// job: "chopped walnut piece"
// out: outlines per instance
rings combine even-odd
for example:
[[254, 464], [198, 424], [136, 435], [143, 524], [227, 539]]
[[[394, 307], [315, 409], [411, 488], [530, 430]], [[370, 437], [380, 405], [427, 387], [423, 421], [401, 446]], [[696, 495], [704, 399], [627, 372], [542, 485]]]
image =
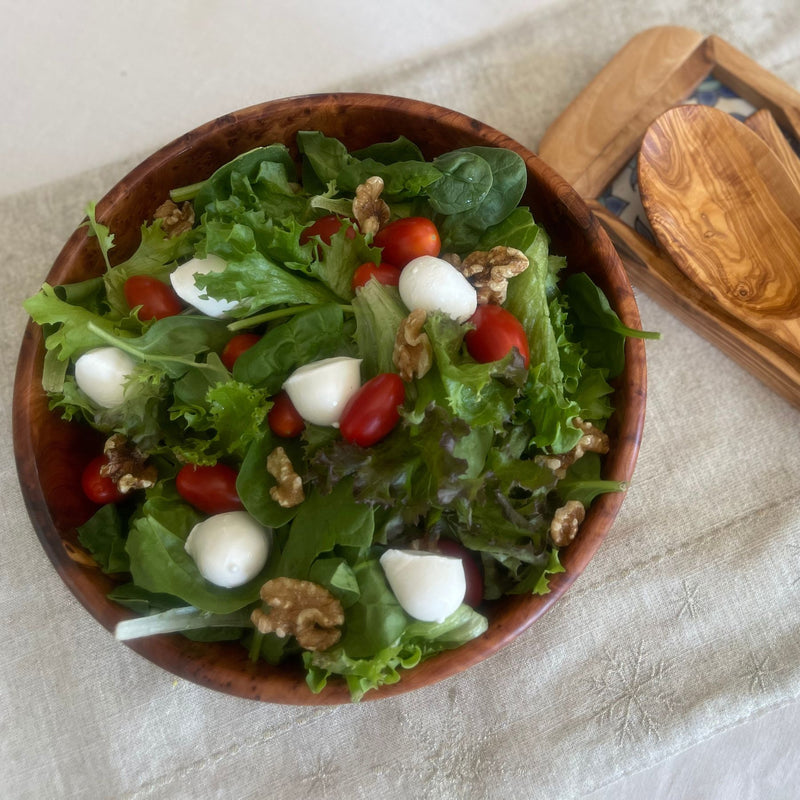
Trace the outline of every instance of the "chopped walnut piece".
[[189, 230], [193, 227], [195, 219], [193, 206], [191, 202], [185, 201], [180, 207], [169, 198], [159, 206], [154, 215], [154, 219], [162, 221], [162, 229], [168, 238], [173, 238]]
[[344, 621], [344, 612], [341, 604], [325, 587], [309, 581], [280, 577], [266, 582], [261, 588], [260, 597], [269, 607], [268, 611], [256, 608], [251, 615], [251, 620], [260, 633], [274, 633], [282, 639], [293, 634], [302, 648], [312, 651], [325, 650], [337, 642], [342, 634], [339, 627]]
[[83, 566], [94, 568], [99, 568], [99, 566], [92, 556], [87, 552], [78, 546], [66, 540], [62, 540], [62, 543], [65, 550], [70, 559]]
[[158, 475], [155, 465], [147, 464], [147, 455], [120, 434], [114, 434], [106, 442], [104, 446], [104, 452], [108, 458], [108, 463], [101, 467], [100, 474], [113, 480], [120, 492], [124, 494], [136, 489], [144, 489], [152, 487], [156, 482]]
[[476, 251], [467, 256], [460, 265], [454, 264], [476, 289], [478, 304], [492, 303], [501, 305], [506, 301], [508, 279], [524, 271], [529, 265], [528, 258], [520, 251], [514, 248], [503, 246], [497, 246], [488, 251]]
[[579, 528], [585, 517], [585, 509], [582, 503], [576, 500], [570, 500], [556, 511], [550, 527], [550, 535], [554, 544], [559, 547], [565, 546], [574, 540]]
[[427, 318], [427, 312], [423, 309], [414, 309], [401, 323], [396, 336], [393, 353], [393, 362], [403, 380], [409, 382], [415, 378], [422, 378], [430, 369], [433, 362], [432, 346], [429, 338], [423, 329]]
[[384, 187], [384, 180], [378, 176], [371, 176], [367, 181], [356, 188], [353, 204], [353, 215], [358, 223], [359, 230], [364, 234], [375, 234], [390, 220], [390, 207], [379, 197]]
[[270, 488], [270, 496], [280, 505], [285, 508], [290, 508], [300, 504], [305, 498], [302, 481], [300, 477], [295, 471], [290, 459], [283, 447], [278, 446], [270, 453], [267, 459], [267, 470], [275, 478], [277, 485]]
[[535, 462], [550, 469], [559, 480], [564, 478], [570, 466], [583, 456], [587, 452], [595, 452], [601, 454], [607, 453], [609, 449], [609, 439], [607, 435], [591, 423], [583, 420], [579, 417], [574, 417], [573, 425], [583, 431], [583, 435], [573, 449], [566, 453], [535, 456]]

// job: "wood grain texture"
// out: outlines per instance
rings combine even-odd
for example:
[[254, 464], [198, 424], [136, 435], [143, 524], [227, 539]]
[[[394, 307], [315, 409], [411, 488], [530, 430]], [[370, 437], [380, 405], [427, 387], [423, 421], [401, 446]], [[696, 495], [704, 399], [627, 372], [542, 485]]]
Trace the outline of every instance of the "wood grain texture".
[[794, 406], [800, 408], [800, 358], [770, 338], [754, 330], [724, 309], [707, 293], [700, 289], [674, 265], [673, 261], [650, 242], [632, 229], [597, 201], [589, 201], [589, 206], [606, 230], [617, 249], [634, 284], [697, 333], [709, 341], [763, 383]]
[[639, 159], [639, 186], [643, 204], [657, 238], [677, 266], [730, 313], [800, 355], [800, 239], [800, 195], [781, 163], [762, 139], [744, 125], [720, 110], [689, 104], [671, 109], [656, 120], [644, 136]]
[[[474, 145], [502, 146], [518, 152], [528, 167], [528, 186], [523, 200], [550, 235], [554, 252], [567, 257], [570, 270], [585, 270], [604, 291], [625, 325], [641, 328], [635, 299], [622, 264], [607, 235], [575, 191], [541, 159], [500, 132], [457, 112], [408, 99], [364, 94], [333, 94], [291, 98], [254, 106], [214, 120], [175, 140], [136, 167], [97, 204], [96, 217], [116, 234], [114, 257], [122, 261], [136, 247], [141, 221], [150, 217], [171, 188], [204, 179], [216, 168], [252, 146], [281, 141], [293, 148], [297, 130], [314, 129], [339, 138], [352, 149], [404, 135], [418, 143], [428, 158], [456, 148]], [[81, 603], [109, 630], [131, 614], [106, 598], [112, 579], [71, 559], [63, 542], [75, 542], [75, 527], [92, 513], [80, 497], [75, 481], [87, 456], [86, 428], [61, 422], [49, 409], [41, 384], [43, 349], [41, 329], [31, 324], [24, 335], [19, 357], [13, 408], [14, 444], [23, 494], [39, 539], [58, 572]], [[313, 695], [306, 686], [303, 670], [295, 663], [275, 667], [249, 661], [247, 651], [236, 643], [196, 643], [176, 634], [136, 640], [125, 644], [146, 658], [181, 677], [233, 695], [272, 702], [316, 705], [349, 702], [349, 694], [343, 682], [332, 680], [323, 694]], [[400, 682], [367, 695], [368, 701], [405, 692], [451, 676], [497, 652], [528, 627], [566, 592], [602, 543], [624, 499], [624, 492], [604, 495], [593, 504], [576, 540], [562, 552], [566, 573], [556, 576], [546, 597], [517, 596], [487, 605], [490, 628], [483, 636], [454, 651], [444, 652], [405, 674]], [[614, 414], [607, 429], [613, 445], [603, 465], [608, 479], [630, 481], [636, 463], [643, 426], [646, 395], [645, 344], [640, 340], [627, 340], [625, 372], [615, 381]], [[50, 283], [67, 283], [103, 273], [103, 262], [96, 244], [80, 228], [67, 241], [47, 278]]]
[[712, 65], [703, 44], [705, 38], [695, 31], [675, 26], [663, 26], [645, 30], [630, 40], [551, 125], [539, 145], [538, 151], [542, 158], [555, 167], [583, 197], [596, 197], [636, 152], [644, 130], [662, 112], [686, 98], [709, 72]]
[[746, 119], [745, 124], [759, 136], [772, 151], [789, 175], [797, 191], [800, 192], [800, 160], [792, 148], [772, 113], [766, 108], [762, 108]]
[[707, 47], [710, 58], [714, 64], [713, 73], [715, 77], [757, 108], [767, 108], [780, 125], [784, 127], [796, 138], [800, 139], [800, 94], [792, 87], [721, 38], [712, 35], [707, 38]]

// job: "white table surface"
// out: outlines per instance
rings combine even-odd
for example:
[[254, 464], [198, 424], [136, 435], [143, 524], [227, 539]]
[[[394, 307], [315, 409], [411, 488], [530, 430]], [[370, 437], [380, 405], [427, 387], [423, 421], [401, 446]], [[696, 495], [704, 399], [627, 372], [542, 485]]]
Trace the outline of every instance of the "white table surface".
[[[531, 17], [553, 4], [544, 0], [509, 0], [491, 5], [481, 0], [405, 0], [401, 3], [307, 2], [214, 2], [210, 0], [181, 0], [159, 4], [93, 0], [64, 4], [55, 0], [1, 1], [4, 23], [0, 29], [0, 98], [4, 112], [0, 129], [0, 196], [14, 194], [152, 149], [200, 123], [224, 112], [276, 97], [336, 88], [359, 76], [413, 63], [432, 54], [469, 46], [478, 36], [510, 25], [523, 16]], [[589, 795], [594, 800], [637, 798], [787, 798], [800, 796], [800, 704], [795, 702], [720, 734], [639, 773], [633, 774]], [[14, 735], [0, 724], [0, 738]]]

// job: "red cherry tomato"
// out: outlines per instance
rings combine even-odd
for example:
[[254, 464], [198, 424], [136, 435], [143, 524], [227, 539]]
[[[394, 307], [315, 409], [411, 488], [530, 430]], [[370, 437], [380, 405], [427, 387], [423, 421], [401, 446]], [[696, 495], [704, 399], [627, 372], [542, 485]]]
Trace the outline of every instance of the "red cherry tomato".
[[380, 284], [391, 286], [398, 286], [401, 270], [393, 265], [382, 262], [378, 265], [370, 262], [361, 265], [355, 270], [352, 280], [352, 286], [354, 290], [365, 285], [373, 276]]
[[484, 588], [482, 570], [476, 555], [470, 551], [459, 542], [449, 539], [438, 539], [437, 548], [441, 554], [460, 558], [464, 568], [466, 587], [464, 602], [472, 607], [477, 607], [482, 601]]
[[379, 231], [374, 238], [374, 246], [383, 248], [383, 258], [389, 263], [393, 264], [402, 269], [406, 264], [415, 258], [427, 255], [438, 256], [441, 248], [441, 240], [435, 225], [431, 220], [421, 217], [409, 217], [396, 220]]
[[154, 278], [143, 275], [136, 275], [126, 279], [123, 290], [128, 305], [132, 308], [139, 306], [138, 316], [142, 320], [159, 319], [177, 315], [182, 311], [183, 306], [178, 296], [170, 286]]
[[239, 356], [259, 341], [261, 337], [255, 334], [249, 333], [243, 333], [232, 337], [225, 346], [221, 354], [221, 359], [226, 368], [232, 372], [235, 363]]
[[486, 363], [502, 359], [512, 348], [516, 348], [523, 357], [525, 368], [529, 363], [529, 348], [525, 331], [517, 318], [501, 306], [493, 304], [479, 305], [469, 322], [475, 328], [465, 334], [465, 341], [469, 354], [480, 363]]
[[405, 386], [400, 376], [394, 373], [382, 373], [368, 381], [353, 395], [344, 408], [340, 420], [340, 431], [346, 440], [362, 447], [371, 446], [387, 436], [400, 420], [399, 409], [405, 399]]
[[273, 397], [273, 405], [267, 416], [269, 427], [275, 435], [285, 438], [294, 438], [300, 435], [305, 427], [305, 422], [295, 408], [286, 392], [281, 391]]
[[100, 469], [108, 463], [108, 458], [104, 453], [91, 460], [84, 469], [81, 478], [81, 484], [84, 494], [93, 502], [101, 505], [120, 502], [125, 496], [117, 487], [114, 481], [110, 478], [100, 474]]
[[[301, 245], [306, 244], [313, 236], [318, 236], [324, 244], [330, 245], [332, 236], [341, 229], [344, 218], [334, 215], [328, 215], [318, 219], [300, 234], [299, 241]], [[345, 233], [346, 237], [350, 239], [354, 239], [356, 234], [355, 230], [351, 225], [346, 228]]]
[[237, 472], [224, 464], [218, 463], [212, 466], [184, 465], [176, 476], [176, 487], [179, 493], [185, 500], [198, 509], [208, 514], [217, 514], [230, 511], [240, 510], [244, 508], [236, 490]]

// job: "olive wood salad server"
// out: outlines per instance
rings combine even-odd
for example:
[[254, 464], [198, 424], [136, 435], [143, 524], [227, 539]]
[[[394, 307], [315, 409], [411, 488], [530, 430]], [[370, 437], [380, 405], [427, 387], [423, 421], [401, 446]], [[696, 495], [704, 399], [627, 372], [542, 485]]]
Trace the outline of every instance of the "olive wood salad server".
[[800, 355], [800, 265], [796, 259], [800, 249], [800, 192], [778, 157], [756, 133], [724, 112], [704, 106], [684, 105], [666, 111], [650, 126], [642, 143], [639, 160], [639, 185], [643, 204], [658, 240], [680, 270], [734, 316]]

